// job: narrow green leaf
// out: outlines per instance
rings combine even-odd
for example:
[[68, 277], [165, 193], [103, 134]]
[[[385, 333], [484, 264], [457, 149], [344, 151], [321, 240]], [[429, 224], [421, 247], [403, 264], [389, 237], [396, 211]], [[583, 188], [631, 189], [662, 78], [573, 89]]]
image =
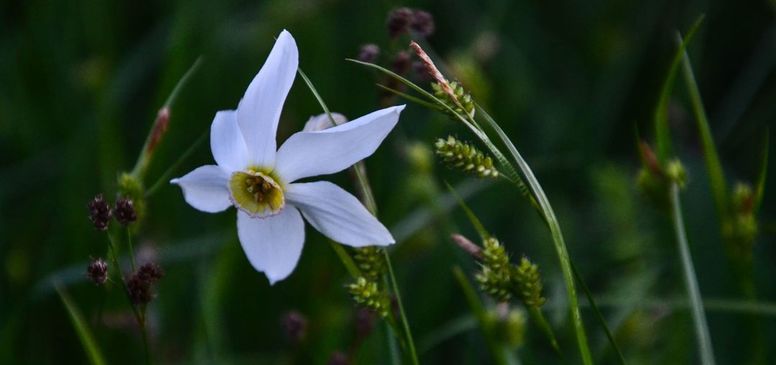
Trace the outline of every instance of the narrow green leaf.
[[712, 344], [699, 287], [687, 240], [681, 208], [678, 184], [672, 183], [670, 195], [672, 211], [672, 218], [679, 252], [684, 275], [684, 279], [687, 289], [691, 307], [691, 312], [695, 328], [695, 332], [702, 365], [714, 365], [715, 363]]
[[489, 232], [485, 229], [481, 222], [478, 218], [462, 198], [455, 190], [450, 184], [445, 181], [445, 184], [453, 197], [456, 199], [459, 205], [464, 211], [473, 226], [480, 236], [481, 239], [484, 240], [491, 236]]
[[176, 101], [178, 96], [183, 88], [187, 85], [191, 77], [197, 72], [201, 65], [203, 61], [202, 55], [195, 60], [195, 61], [192, 65], [176, 84], [163, 105], [165, 107], [169, 107]]
[[353, 279], [363, 276], [362, 275], [352, 258], [345, 250], [343, 246], [331, 240], [328, 240], [329, 244]]
[[769, 128], [766, 128], [763, 135], [764, 140], [761, 155], [761, 160], [760, 169], [757, 180], [755, 189], [754, 208], [754, 212], [758, 212], [763, 198], [765, 185], [766, 181], [768, 164], [769, 142]]
[[206, 141], [210, 132], [209, 129], [201, 134], [194, 143], [189, 146], [178, 158], [175, 162], [174, 161], [146, 191], [144, 196], [147, 199], [159, 190], [163, 186], [169, 185], [169, 181], [175, 171]]
[[662, 163], [666, 162], [671, 155], [670, 129], [668, 123], [668, 106], [676, 75], [684, 53], [687, 46], [694, 36], [701, 23], [702, 23], [705, 15], [701, 15], [693, 24], [688, 32], [684, 41], [680, 43], [672, 60], [662, 87], [654, 115], [656, 146], [658, 159]]
[[601, 326], [604, 330], [607, 337], [618, 358], [620, 364], [625, 365], [626, 363], [624, 356], [616, 343], [614, 337], [607, 324], [605, 319], [599, 309], [589, 289], [578, 272], [572, 261], [571, 265], [575, 276], [579, 282], [582, 289]]
[[562, 355], [560, 348], [553, 330], [543, 313], [539, 307], [529, 307], [528, 312], [532, 319], [535, 323], [545, 335], [549, 341], [554, 350], [559, 354], [557, 355]]
[[92, 365], [102, 365], [106, 364], [104, 357], [88, 325], [84, 319], [80, 311], [68, 294], [59, 284], [54, 283], [54, 286], [67, 311], [82, 345], [88, 357], [89, 361]]
[[574, 326], [578, 346], [584, 364], [589, 365], [593, 363], [580, 311], [573, 273], [571, 268], [570, 259], [558, 221], [546, 195], [531, 169], [509, 138], [496, 122], [484, 109], [477, 105], [478, 113], [497, 134], [512, 156], [516, 164], [522, 173], [537, 203], [541, 213], [551, 233], [553, 242], [561, 267], [569, 301], [569, 307], [571, 319]]
[[[151, 156], [149, 153], [149, 145], [153, 142], [156, 126], [154, 125], [149, 131], [139, 156], [131, 173], [135, 176], [141, 178], [144, 176], [147, 169], [150, 164]], [[170, 108], [177, 99], [181, 91], [188, 83], [191, 78], [201, 66], [202, 62], [202, 57], [200, 56], [180, 79], [176, 84], [163, 105], [162, 108]]]
[[402, 299], [395, 275], [390, 257], [387, 250], [383, 249], [384, 256], [387, 270], [387, 275], [390, 280], [391, 290], [396, 300], [396, 303], [403, 328], [410, 359], [413, 365], [419, 365], [419, 361], [412, 334], [405, 311]]
[[[689, 94], [693, 112], [696, 120], [711, 188], [720, 220], [724, 222], [728, 220], [729, 210], [728, 208], [729, 204], [727, 188], [722, 168], [713, 139], [697, 83], [695, 79], [690, 61], [686, 51], [682, 50], [682, 70], [684, 80]], [[681, 35], [677, 35], [677, 42], [681, 49], [681, 45], [687, 43], [682, 40]]]
[[366, 66], [377, 70], [401, 82], [425, 97], [443, 107], [445, 104], [433, 95], [421, 87], [409, 80], [396, 73], [381, 66], [373, 63], [365, 62], [354, 59], [349, 58], [345, 60]]
[[434, 111], [442, 111], [442, 109], [432, 103], [429, 102], [408, 94], [378, 83], [375, 85], [382, 89], [400, 97], [406, 99], [419, 105], [427, 108]]

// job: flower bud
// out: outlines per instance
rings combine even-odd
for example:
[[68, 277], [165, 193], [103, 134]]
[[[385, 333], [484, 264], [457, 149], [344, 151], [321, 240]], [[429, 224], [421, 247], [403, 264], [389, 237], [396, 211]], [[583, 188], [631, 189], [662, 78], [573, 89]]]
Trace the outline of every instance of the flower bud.
[[310, 117], [304, 126], [303, 131], [308, 132], [315, 132], [320, 131], [339, 125], [349, 122], [348, 121], [347, 117], [339, 113], [333, 112], [330, 117], [328, 113], [325, 113]]
[[170, 108], [166, 106], [158, 111], [149, 140], [147, 146], [147, 153], [152, 153], [166, 132], [169, 125], [170, 115]]
[[164, 272], [158, 264], [149, 262], [144, 264], [139, 267], [137, 271], [137, 275], [143, 280], [154, 283], [159, 280], [164, 276]]
[[114, 210], [114, 215], [117, 221], [123, 225], [126, 226], [136, 221], [137, 220], [137, 216], [133, 201], [130, 198], [124, 197], [117, 199]]
[[104, 199], [102, 194], [98, 194], [88, 203], [89, 215], [89, 220], [94, 224], [95, 229], [103, 231], [107, 230], [110, 220], [112, 216], [112, 212], [110, 207]]
[[672, 159], [666, 166], [666, 176], [673, 182], [677, 184], [680, 188], [684, 188], [686, 184], [687, 180], [687, 176], [686, 171], [684, 167], [681, 162], [677, 159]]
[[148, 303], [155, 297], [151, 287], [155, 283], [165, 275], [162, 270], [157, 264], [151, 263], [146, 263], [138, 268], [130, 277], [126, 283], [128, 294], [132, 303], [136, 305], [144, 305]]
[[108, 265], [102, 258], [98, 258], [89, 263], [87, 270], [87, 277], [97, 285], [99, 286], [104, 284], [107, 280], [108, 276]]
[[732, 200], [732, 207], [735, 212], [745, 213], [752, 212], [754, 205], [754, 193], [752, 187], [748, 184], [739, 182], [735, 184], [733, 189]]

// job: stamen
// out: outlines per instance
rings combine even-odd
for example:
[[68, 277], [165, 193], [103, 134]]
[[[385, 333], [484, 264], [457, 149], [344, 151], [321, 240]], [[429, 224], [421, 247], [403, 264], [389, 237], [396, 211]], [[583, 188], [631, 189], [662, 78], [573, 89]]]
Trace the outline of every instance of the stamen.
[[284, 195], [280, 184], [271, 176], [262, 172], [250, 169], [246, 171], [235, 172], [230, 181], [230, 190], [236, 206], [246, 212], [254, 216], [262, 217], [278, 213], [284, 205]]

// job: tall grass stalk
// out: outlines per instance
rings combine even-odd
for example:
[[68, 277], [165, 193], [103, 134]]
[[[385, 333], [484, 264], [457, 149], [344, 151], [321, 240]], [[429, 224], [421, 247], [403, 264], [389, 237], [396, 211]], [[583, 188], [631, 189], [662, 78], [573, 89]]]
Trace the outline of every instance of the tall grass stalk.
[[105, 365], [106, 362], [95, 338], [81, 312], [65, 290], [61, 288], [59, 283], [55, 282], [54, 287], [67, 311], [86, 354], [90, 364], [95, 365]]
[[[409, 357], [414, 365], [419, 365], [419, 362], [413, 338], [400, 293], [393, 269], [390, 257], [386, 249], [382, 249], [386, 263], [388, 280], [391, 286], [391, 290], [395, 297], [399, 311], [400, 320], [404, 334], [404, 339], [403, 343], [406, 345]], [[357, 184], [365, 207], [375, 216], [377, 212], [377, 207], [372, 190], [366, 175], [366, 169], [362, 162], [358, 162], [352, 168], [357, 178]], [[309, 78], [300, 68], [298, 72], [334, 126], [338, 124], [332, 116], [330, 111], [326, 104]], [[338, 256], [351, 273], [358, 272], [351, 269], [356, 266], [352, 264], [352, 260], [348, 260], [344, 257], [351, 258], [338, 252]]]
[[679, 187], [676, 183], [672, 183], [670, 190], [671, 210], [672, 220], [676, 236], [677, 245], [682, 265], [684, 275], [684, 279], [687, 289], [691, 307], [691, 311], [693, 320], [702, 364], [707, 365], [714, 365], [715, 363], [710, 335], [695, 271], [691, 257], [681, 210], [681, 205], [679, 193]]
[[[528, 165], [519, 153], [512, 142], [495, 121], [481, 107], [477, 107], [477, 112], [496, 133], [501, 141], [507, 148], [513, 160], [509, 160], [506, 156], [492, 141], [488, 135], [473, 116], [461, 114], [449, 105], [424, 89], [403, 77], [385, 68], [375, 64], [349, 59], [349, 61], [375, 69], [396, 79], [409, 87], [449, 114], [456, 120], [465, 125], [488, 149], [501, 165], [503, 170], [517, 185], [518, 191], [521, 195], [526, 196], [539, 211], [550, 230], [555, 250], [559, 260], [569, 301], [569, 311], [582, 360], [585, 365], [592, 365], [593, 361], [580, 311], [573, 274], [568, 253], [558, 221], [544, 191]], [[518, 175], [518, 168], [523, 176]], [[523, 177], [527, 183], [527, 188], [524, 182]]]

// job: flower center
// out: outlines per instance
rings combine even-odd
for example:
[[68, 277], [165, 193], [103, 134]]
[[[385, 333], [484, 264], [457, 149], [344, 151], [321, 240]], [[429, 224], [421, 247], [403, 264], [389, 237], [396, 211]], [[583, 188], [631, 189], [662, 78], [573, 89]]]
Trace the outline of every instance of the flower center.
[[255, 217], [264, 217], [278, 213], [283, 208], [285, 201], [282, 187], [276, 180], [268, 174], [252, 169], [248, 169], [250, 170], [234, 172], [231, 177], [229, 185], [233, 201], [238, 208]]

